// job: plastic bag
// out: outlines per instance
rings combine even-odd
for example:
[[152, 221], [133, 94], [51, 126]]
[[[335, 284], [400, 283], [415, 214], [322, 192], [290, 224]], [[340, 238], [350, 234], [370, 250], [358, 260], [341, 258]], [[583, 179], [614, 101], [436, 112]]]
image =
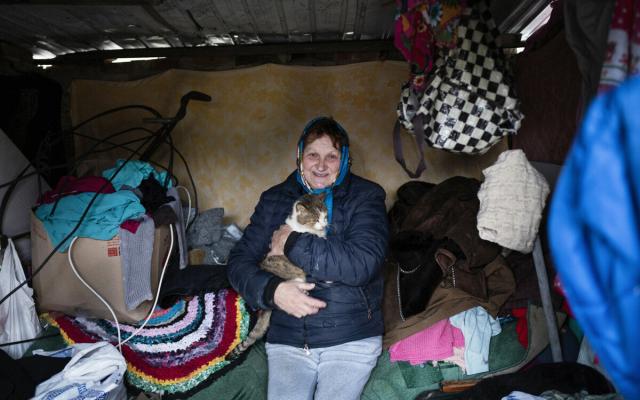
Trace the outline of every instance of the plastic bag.
[[37, 386], [34, 400], [53, 399], [79, 399], [125, 400], [127, 396], [123, 381], [126, 370], [126, 362], [124, 358], [112, 344], [103, 341], [95, 343], [84, 343], [76, 344], [66, 349], [50, 352], [35, 351], [34, 354], [53, 356], [71, 356], [71, 359], [62, 371]]
[[[0, 343], [6, 343], [36, 338], [41, 330], [33, 299], [33, 291], [27, 284], [7, 298], [4, 303], [0, 304]], [[10, 238], [3, 257], [2, 268], [0, 272], [0, 298], [6, 295], [21, 283], [26, 280], [23, 269], [13, 242]], [[27, 342], [3, 347], [1, 348], [14, 359], [20, 359], [31, 343]]]

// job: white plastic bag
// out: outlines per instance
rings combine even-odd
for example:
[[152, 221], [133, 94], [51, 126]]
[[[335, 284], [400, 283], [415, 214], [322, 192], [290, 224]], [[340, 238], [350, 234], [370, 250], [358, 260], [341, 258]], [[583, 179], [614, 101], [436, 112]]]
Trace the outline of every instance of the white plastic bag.
[[[41, 330], [33, 299], [33, 290], [26, 284], [8, 298], [0, 306], [0, 343], [5, 343], [36, 338]], [[0, 299], [6, 295], [26, 279], [23, 269], [13, 242], [10, 238], [5, 250], [0, 275]], [[31, 342], [2, 347], [14, 360], [20, 358], [31, 344]]]
[[[34, 400], [51, 399], [78, 399], [125, 400], [127, 395], [123, 380], [126, 369], [126, 361], [114, 346], [107, 342], [102, 341], [95, 343], [80, 343], [63, 350], [65, 356], [71, 356], [71, 359], [62, 371], [37, 386]], [[62, 351], [49, 352], [35, 351], [34, 354], [55, 356]]]

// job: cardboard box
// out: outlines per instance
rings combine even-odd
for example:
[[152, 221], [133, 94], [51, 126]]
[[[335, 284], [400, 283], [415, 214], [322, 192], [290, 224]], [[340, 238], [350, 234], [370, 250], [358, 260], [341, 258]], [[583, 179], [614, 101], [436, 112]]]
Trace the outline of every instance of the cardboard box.
[[[154, 301], [146, 301], [134, 310], [128, 311], [125, 306], [120, 251], [120, 240], [117, 236], [110, 240], [105, 241], [86, 238], [77, 238], [72, 251], [72, 259], [79, 274], [108, 302], [115, 312], [120, 322], [136, 322], [145, 319]], [[94, 317], [112, 320], [112, 316], [106, 307], [77, 277], [69, 265], [67, 252], [63, 253], [55, 252], [42, 269], [33, 279], [33, 286], [39, 311], [59, 311], [70, 315]], [[170, 239], [169, 226], [161, 226], [156, 229], [152, 256], [151, 292], [155, 296], [162, 267], [168, 254]], [[34, 272], [52, 251], [53, 247], [42, 222], [32, 213], [31, 218], [31, 237], [33, 266]]]

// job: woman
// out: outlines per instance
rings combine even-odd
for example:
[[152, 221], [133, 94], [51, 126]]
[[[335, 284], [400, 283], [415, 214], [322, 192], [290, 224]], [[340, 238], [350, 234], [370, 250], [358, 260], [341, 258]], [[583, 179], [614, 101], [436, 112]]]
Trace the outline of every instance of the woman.
[[[346, 131], [331, 118], [321, 117], [308, 122], [298, 143], [298, 168], [286, 180], [263, 193], [242, 238], [230, 254], [228, 268], [230, 282], [253, 309], [273, 309], [266, 347], [269, 368], [268, 399], [358, 399], [381, 352], [381, 336], [383, 332], [381, 305], [383, 286], [381, 266], [386, 250], [388, 235], [384, 190], [377, 184], [350, 173], [349, 146]], [[306, 193], [324, 193], [330, 222], [326, 239], [310, 234], [293, 232], [284, 222], [297, 198]], [[259, 268], [259, 262], [267, 255], [283, 254], [307, 273], [307, 282], [285, 281]]]

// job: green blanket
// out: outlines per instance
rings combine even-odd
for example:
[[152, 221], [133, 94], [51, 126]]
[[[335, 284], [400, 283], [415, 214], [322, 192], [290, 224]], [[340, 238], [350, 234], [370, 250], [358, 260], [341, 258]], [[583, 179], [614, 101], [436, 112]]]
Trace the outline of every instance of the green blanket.
[[[372, 373], [371, 377], [363, 392], [362, 399], [367, 400], [412, 400], [422, 391], [438, 389], [441, 380], [456, 380], [480, 377], [485, 374], [464, 375], [459, 367], [450, 363], [438, 363], [435, 367], [429, 364], [422, 366], [413, 366], [405, 362], [391, 363], [389, 357], [389, 353], [384, 351]], [[266, 399], [267, 375], [267, 360], [263, 342], [258, 342], [250, 350], [245, 361], [208, 386], [203, 388], [189, 399], [193, 400], [218, 399], [222, 400], [235, 399], [259, 400]], [[527, 351], [518, 343], [514, 321], [502, 326], [502, 332], [491, 339], [489, 363], [492, 372], [514, 365], [524, 359]], [[52, 350], [64, 347], [64, 343], [61, 337], [38, 341], [31, 347]], [[56, 328], [50, 327], [43, 334], [55, 333]]]

